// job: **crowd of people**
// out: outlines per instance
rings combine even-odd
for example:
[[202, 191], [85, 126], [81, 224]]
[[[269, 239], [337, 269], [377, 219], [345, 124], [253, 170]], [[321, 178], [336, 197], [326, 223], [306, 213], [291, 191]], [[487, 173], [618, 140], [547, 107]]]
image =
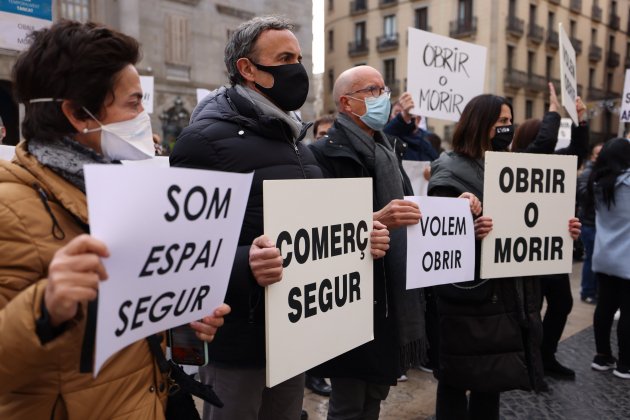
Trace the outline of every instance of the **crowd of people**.
[[[630, 380], [630, 265], [624, 257], [630, 250], [630, 141], [620, 137], [594, 147], [587, 161], [589, 143], [586, 107], [578, 97], [576, 108], [581, 123], [573, 127], [571, 145], [556, 151], [560, 106], [551, 84], [549, 110], [541, 120], [526, 120], [515, 129], [511, 104], [503, 97], [484, 93], [467, 102], [453, 135], [451, 152], [442, 151], [440, 138], [420, 127], [421, 118], [410, 113], [415, 103], [407, 92], [392, 106], [389, 90], [378, 70], [361, 65], [341, 72], [332, 89], [337, 112], [314, 122], [312, 144], [303, 142], [312, 127], [295, 113], [306, 101], [310, 82], [291, 23], [272, 16], [252, 18], [232, 33], [225, 49], [224, 59], [230, 83], [208, 94], [196, 107], [170, 154], [170, 166], [254, 174], [225, 300], [214, 312], [191, 324], [199, 339], [208, 342], [210, 362], [199, 370], [200, 380], [215, 391], [224, 404], [204, 402], [203, 419], [298, 419], [307, 415], [302, 409], [305, 383], [321, 395], [329, 395], [328, 419], [378, 419], [382, 402], [409, 368], [422, 367], [437, 377], [436, 419], [499, 419], [500, 392], [516, 389], [547, 392], [546, 375], [572, 380], [576, 373], [556, 359], [557, 346], [573, 304], [568, 275], [483, 279], [479, 270], [481, 241], [493, 230], [492, 218], [483, 214], [485, 152], [571, 154], [587, 162], [578, 180], [579, 218], [567, 219], [568, 234], [575, 240], [582, 234], [586, 252], [580, 299], [596, 305], [594, 319], [596, 351], [591, 367]], [[98, 418], [173, 419], [173, 378], [164, 370], [151, 340], [139, 340], [114, 355], [94, 378], [91, 368], [98, 284], [109, 277], [101, 261], [109, 256], [107, 245], [90, 235], [83, 166], [149, 158], [155, 153], [150, 120], [143, 108], [138, 72], [139, 45], [133, 38], [98, 24], [63, 21], [32, 33], [30, 47], [19, 56], [12, 73], [17, 99], [24, 104], [23, 138], [12, 161], [0, 161], [0, 368], [0, 418]], [[263, 182], [269, 179], [372, 178], [373, 182], [373, 224], [370, 238], [373, 267], [373, 340], [270, 388], [265, 386], [265, 288], [283, 280], [282, 254], [263, 230]], [[406, 290], [406, 227], [420, 222], [423, 209], [403, 197], [413, 195], [412, 184], [403, 167], [403, 160], [428, 161], [428, 195], [466, 199], [475, 222], [475, 278], [470, 282]], [[609, 338], [617, 310], [618, 359], [614, 357]], [[547, 299], [547, 311], [541, 320], [542, 299]]]

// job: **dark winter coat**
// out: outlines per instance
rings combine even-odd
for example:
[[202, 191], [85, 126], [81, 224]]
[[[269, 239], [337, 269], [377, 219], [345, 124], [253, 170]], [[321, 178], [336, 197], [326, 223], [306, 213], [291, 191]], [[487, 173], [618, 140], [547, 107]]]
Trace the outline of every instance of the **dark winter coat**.
[[433, 147], [425, 138], [425, 131], [416, 127], [415, 120], [408, 123], [405, 122], [400, 113], [396, 117], [392, 118], [385, 127], [383, 131], [389, 135], [401, 138], [407, 145], [407, 147], [403, 155], [403, 160], [424, 161], [433, 161], [439, 156]]
[[[542, 336], [542, 325], [540, 317], [540, 296], [539, 283], [526, 278], [481, 279], [479, 274], [481, 241], [476, 241], [475, 252], [475, 280], [463, 283], [442, 285], [434, 288], [436, 294], [439, 320], [439, 367], [433, 371], [438, 380], [455, 388], [487, 392], [499, 392], [514, 389], [539, 389], [543, 376], [540, 348]], [[442, 154], [431, 166], [432, 177], [429, 183], [429, 195], [455, 197], [464, 192], [472, 192], [483, 202], [483, 181], [484, 171], [483, 160], [473, 160], [452, 152]]]
[[[374, 263], [373, 279], [374, 285], [374, 340], [345, 353], [315, 368], [314, 374], [325, 377], [347, 377], [385, 385], [395, 385], [398, 375], [398, 354], [399, 350], [395, 319], [391, 312], [392, 308], [388, 296], [392, 296], [391, 284], [388, 283], [383, 259], [376, 259]], [[350, 144], [339, 125], [336, 121], [328, 132], [327, 137], [311, 145], [311, 149], [321, 167], [325, 177], [336, 178], [373, 177]], [[400, 162], [406, 146], [399, 139], [389, 138]], [[411, 185], [400, 164], [400, 169], [404, 176], [404, 190], [406, 195], [413, 195]], [[378, 210], [376, 202], [374, 200], [374, 211]]]
[[216, 363], [245, 367], [261, 367], [265, 365], [264, 302], [264, 289], [258, 285], [253, 276], [249, 264], [249, 249], [254, 239], [263, 234], [263, 180], [322, 178], [321, 170], [308, 148], [300, 143], [309, 126], [304, 125], [300, 136], [294, 141], [290, 127], [281, 119], [261, 114], [251, 101], [238, 94], [235, 88], [220, 88], [212, 93], [199, 104], [193, 113], [191, 124], [183, 130], [176, 143], [170, 161], [172, 166], [198, 168], [243, 173], [255, 171], [225, 301], [233, 309], [225, 319], [225, 323], [209, 347], [210, 359]]

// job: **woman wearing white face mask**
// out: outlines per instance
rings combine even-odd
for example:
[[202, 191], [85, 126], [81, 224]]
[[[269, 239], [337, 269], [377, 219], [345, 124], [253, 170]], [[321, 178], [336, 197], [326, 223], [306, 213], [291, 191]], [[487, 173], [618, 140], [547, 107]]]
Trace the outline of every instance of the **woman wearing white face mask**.
[[[141, 159], [154, 155], [150, 122], [142, 107], [139, 77], [134, 67], [139, 55], [139, 45], [133, 38], [97, 25], [65, 21], [33, 33], [31, 46], [18, 59], [12, 73], [18, 101], [25, 103], [25, 116], [22, 128], [25, 140], [17, 146], [14, 161], [0, 164], [0, 419], [27, 418], [103, 418], [163, 419], [168, 388], [168, 381], [156, 366], [146, 341], [141, 339], [114, 355], [94, 379], [91, 371], [90, 352], [81, 348], [89, 345], [93, 329], [88, 312], [97, 296], [99, 282], [108, 278], [100, 259], [110, 255], [106, 245], [87, 234], [88, 224], [83, 165], [129, 159]], [[224, 305], [194, 326], [200, 338], [210, 341], [230, 309]]]

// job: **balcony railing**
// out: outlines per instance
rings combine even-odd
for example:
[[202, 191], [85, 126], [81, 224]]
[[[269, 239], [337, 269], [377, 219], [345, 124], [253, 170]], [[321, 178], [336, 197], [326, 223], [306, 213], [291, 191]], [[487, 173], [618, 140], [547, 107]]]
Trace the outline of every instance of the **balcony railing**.
[[504, 85], [514, 89], [518, 89], [526, 85], [527, 81], [527, 74], [523, 71], [507, 68], [509, 69], [505, 69], [504, 76]]
[[473, 17], [471, 18], [461, 19], [455, 20], [450, 22], [450, 37], [463, 37], [472, 35], [476, 33], [477, 29], [477, 17]]
[[556, 4], [560, 4], [561, 2], [561, 0], [549, 0], [549, 3]]
[[393, 50], [398, 48], [399, 44], [399, 33], [389, 34], [377, 37], [377, 51], [381, 52]]
[[604, 90], [592, 87], [589, 87], [587, 92], [588, 98], [589, 101], [594, 100], [600, 100], [606, 98], [607, 96], [606, 92]]
[[569, 5], [570, 11], [577, 13], [581, 13], [582, 4], [582, 0], [570, 0], [570, 7]]
[[507, 16], [507, 32], [513, 35], [520, 37], [524, 34], [524, 20], [516, 17], [517, 16]]
[[392, 6], [398, 3], [398, 0], [379, 0], [379, 7], [383, 8], [386, 7]]
[[349, 42], [348, 51], [348, 56], [353, 57], [367, 54], [369, 51], [369, 40], [365, 39], [361, 39], [363, 40], [353, 41]]
[[575, 51], [576, 55], [580, 55], [582, 51], [582, 42], [581, 40], [574, 37], [570, 37], [570, 40], [573, 47]]
[[553, 48], [557, 49], [559, 46], [559, 36], [558, 32], [552, 29], [548, 29], [547, 32], [547, 37], [546, 39], [547, 45]]
[[614, 68], [618, 67], [620, 63], [620, 54], [616, 52], [612, 51], [608, 51], [607, 54], [606, 63], [607, 67]]
[[591, 17], [593, 21], [601, 22], [602, 16], [602, 8], [595, 4], [592, 5]]
[[598, 46], [594, 45], [590, 45], [589, 50], [589, 60], [592, 61], [596, 62], [601, 60], [602, 56], [602, 48]]
[[620, 26], [620, 16], [613, 12], [611, 12], [609, 16], [609, 25], [611, 29], [618, 30]]
[[540, 43], [543, 41], [544, 35], [544, 28], [534, 23], [530, 23], [528, 27], [528, 31], [527, 35], [528, 39], [536, 43]]
[[350, 15], [354, 15], [362, 13], [367, 12], [367, 0], [356, 0], [350, 2]]
[[401, 91], [401, 87], [400, 86], [401, 84], [399, 79], [394, 79], [392, 80], [384, 80], [385, 84], [385, 86], [389, 87], [391, 90], [391, 95], [392, 97], [396, 97], [400, 95]]
[[547, 81], [545, 77], [532, 73], [526, 73], [526, 85], [525, 83], [526, 88], [532, 91], [538, 92], [547, 90]]

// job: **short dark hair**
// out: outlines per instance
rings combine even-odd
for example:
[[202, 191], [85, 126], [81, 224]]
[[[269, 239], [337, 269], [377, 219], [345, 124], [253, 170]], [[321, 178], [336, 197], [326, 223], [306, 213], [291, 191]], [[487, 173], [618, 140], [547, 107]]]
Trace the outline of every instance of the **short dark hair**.
[[513, 140], [511, 146], [510, 150], [514, 152], [524, 152], [527, 148], [534, 140], [538, 134], [539, 131], [542, 124], [541, 120], [536, 118], [532, 118], [526, 120], [518, 126], [515, 132]]
[[313, 124], [313, 134], [316, 138], [319, 125], [324, 124], [331, 124], [334, 122], [335, 118], [333, 114], [326, 114], [315, 120]]
[[258, 60], [255, 49], [256, 42], [261, 34], [267, 30], [288, 30], [293, 31], [294, 27], [291, 23], [280, 17], [274, 16], [264, 16], [254, 18], [241, 24], [231, 35], [225, 48], [224, 55], [224, 60], [230, 81], [232, 85], [242, 84], [244, 80], [237, 67], [236, 63], [241, 58], [248, 58]]
[[117, 74], [127, 66], [136, 64], [140, 57], [139, 44], [134, 38], [95, 23], [82, 23], [74, 21], [63, 20], [47, 28], [35, 31], [30, 34], [31, 46], [18, 57], [12, 73], [16, 99], [25, 104], [25, 116], [22, 125], [22, 132], [25, 139], [36, 138], [54, 138], [74, 134], [75, 130], [63, 113], [59, 102], [49, 102], [29, 103], [30, 99], [45, 98], [63, 99], [71, 101], [77, 118], [85, 119], [90, 117], [82, 110], [83, 106], [94, 115], [99, 115], [102, 110], [108, 94], [113, 95]]
[[615, 204], [615, 196], [616, 182], [617, 178], [628, 170], [630, 166], [630, 141], [625, 138], [614, 138], [606, 142], [603, 146], [593, 166], [588, 185], [588, 198], [593, 199], [595, 191], [599, 192], [604, 203], [608, 209]]
[[484, 152], [491, 149], [491, 142], [487, 135], [500, 116], [502, 105], [507, 105], [512, 112], [512, 106], [505, 98], [490, 94], [482, 94], [471, 99], [465, 107], [456, 126], [453, 136], [452, 142], [454, 151], [474, 159], [479, 159], [483, 157]]

